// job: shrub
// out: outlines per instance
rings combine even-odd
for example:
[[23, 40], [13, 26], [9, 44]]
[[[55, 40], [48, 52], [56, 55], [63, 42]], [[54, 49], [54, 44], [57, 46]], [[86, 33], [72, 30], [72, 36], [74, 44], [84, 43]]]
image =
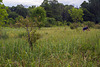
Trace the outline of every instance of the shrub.
[[100, 25], [98, 24], [96, 24], [95, 27], [96, 29], [100, 29]]
[[53, 18], [45, 18], [44, 22], [44, 26], [47, 27], [51, 27], [53, 25], [57, 25], [56, 20]]
[[35, 30], [31, 32], [30, 33], [30, 38], [32, 39], [30, 39], [32, 43], [34, 43], [40, 38], [40, 34], [35, 32], [37, 31]]
[[83, 23], [85, 27], [87, 25], [89, 27], [94, 27], [95, 25], [95, 23], [90, 21], [85, 22]]
[[78, 23], [74, 23], [70, 25], [70, 27], [71, 29], [75, 29], [79, 27], [79, 24]]
[[45, 25], [41, 22], [39, 22], [38, 21], [37, 26], [39, 29]]
[[23, 26], [21, 23], [16, 23], [14, 26], [14, 27], [19, 28]]
[[63, 23], [59, 21], [58, 20], [56, 25], [58, 26], [62, 26], [63, 24]]
[[67, 25], [70, 26], [71, 24], [71, 22], [67, 22]]
[[9, 26], [11, 24], [15, 24], [15, 20], [13, 18], [9, 18], [8, 21]]

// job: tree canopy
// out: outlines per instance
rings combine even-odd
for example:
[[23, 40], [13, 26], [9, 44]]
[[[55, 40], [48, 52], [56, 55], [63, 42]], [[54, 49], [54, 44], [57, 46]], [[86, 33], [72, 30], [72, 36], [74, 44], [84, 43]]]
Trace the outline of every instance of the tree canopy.
[[69, 13], [75, 23], [76, 22], [83, 21], [82, 15], [83, 17], [83, 14], [84, 16], [83, 11], [82, 9], [78, 9], [73, 7], [70, 11], [69, 9]]
[[36, 20], [40, 22], [43, 21], [45, 19], [46, 15], [46, 13], [43, 7], [37, 7], [33, 9], [32, 12], [31, 17], [34, 19], [38, 19]]
[[4, 22], [6, 19], [8, 15], [8, 14], [4, 5], [2, 4], [0, 4], [0, 25], [6, 24]]
[[[16, 19], [17, 18], [20, 16], [24, 17], [25, 20], [26, 17], [33, 18], [31, 19], [35, 22], [43, 22], [43, 23], [45, 26], [45, 23], [44, 22], [47, 21], [46, 24], [58, 24], [62, 22], [62, 24], [72, 23], [73, 22], [88, 21], [92, 21], [96, 23], [99, 23], [100, 21], [100, 7], [99, 9], [100, 4], [100, 0], [88, 0], [89, 2], [84, 1], [79, 8], [77, 8], [72, 5], [67, 5], [67, 4], [65, 5], [61, 3], [58, 2], [58, 0], [44, 0], [42, 4], [38, 7], [34, 6], [36, 5], [30, 6], [27, 8], [23, 5], [22, 4], [15, 6], [10, 7], [4, 6], [1, 2], [3, 1], [1, 0], [0, 1], [0, 24], [2, 21], [2, 23], [6, 22], [4, 23], [8, 22], [10, 25], [10, 21], [11, 23], [15, 23], [17, 22]], [[56, 22], [52, 22], [54, 23], [50, 22], [52, 21], [53, 18]], [[50, 26], [52, 25], [48, 25], [46, 26]]]
[[100, 5], [100, 0], [89, 0], [89, 2], [84, 1], [81, 5], [81, 8], [85, 8], [93, 15], [95, 15], [91, 17], [94, 18], [90, 21], [93, 21], [97, 23], [100, 22], [100, 7], [99, 9]]

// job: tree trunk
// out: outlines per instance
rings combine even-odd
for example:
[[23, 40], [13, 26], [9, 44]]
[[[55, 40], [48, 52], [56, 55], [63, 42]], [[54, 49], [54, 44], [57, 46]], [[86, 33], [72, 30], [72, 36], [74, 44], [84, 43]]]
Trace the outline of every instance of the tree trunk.
[[27, 27], [28, 37], [28, 39], [29, 45], [32, 51], [33, 47], [31, 39], [30, 34], [30, 33]]

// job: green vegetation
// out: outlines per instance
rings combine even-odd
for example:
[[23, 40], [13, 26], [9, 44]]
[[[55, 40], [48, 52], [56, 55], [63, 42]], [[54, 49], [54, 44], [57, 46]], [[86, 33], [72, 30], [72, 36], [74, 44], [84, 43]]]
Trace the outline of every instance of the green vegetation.
[[83, 23], [85, 20], [85, 22], [89, 21], [94, 23], [95, 24], [99, 24], [100, 22], [100, 9], [98, 8], [100, 5], [99, 6], [100, 2], [99, 0], [89, 0], [89, 2], [84, 1], [79, 8], [77, 8], [72, 5], [65, 5], [61, 3], [58, 2], [58, 0], [44, 0], [42, 4], [40, 6], [36, 7], [37, 6], [32, 6], [25, 8], [25, 6], [21, 4], [16, 6], [8, 7], [3, 4], [0, 1], [0, 25], [4, 26], [8, 26], [10, 25], [11, 27], [14, 26], [15, 23], [16, 25], [17, 21], [16, 19], [20, 19], [20, 15], [21, 16], [24, 18], [28, 17], [31, 18], [32, 18], [33, 22], [36, 22], [38, 27], [40, 28], [43, 27], [60, 26], [65, 25], [69, 25], [74, 22], [77, 22], [75, 23], [79, 22]]
[[5, 7], [3, 6], [5, 5], [0, 4], [0, 26], [2, 26], [6, 23], [3, 22], [7, 20], [6, 19], [8, 15]]
[[3, 37], [1, 37], [0, 42], [0, 67], [19, 67], [23, 66], [28, 67], [63, 67], [61, 66], [66, 67], [96, 67], [100, 66], [100, 47], [100, 30], [98, 29], [89, 29], [92, 31], [87, 31], [83, 32], [81, 27], [74, 30], [72, 30], [68, 27], [67, 26], [65, 30], [65, 27], [52, 27], [48, 28], [42, 28], [36, 31], [41, 34], [41, 38], [36, 41], [35, 45], [33, 50], [32, 51], [29, 47], [29, 44], [26, 39], [25, 37], [26, 35], [27, 34], [25, 29], [23, 28], [4, 28], [2, 31], [3, 34], [0, 34], [0, 36], [4, 35], [8, 37], [7, 38]]
[[82, 21], [83, 21], [82, 15], [83, 17], [83, 14], [84, 16], [83, 11], [82, 9], [77, 9], [73, 7], [70, 11], [69, 9], [69, 13], [72, 18], [73, 21], [77, 23], [77, 22]]
[[[89, 0], [88, 4], [85, 0], [83, 3], [82, 3], [80, 8], [75, 8], [74, 6], [70, 5], [64, 5], [60, 3], [56, 0], [44, 0], [42, 4], [39, 7], [33, 6], [26, 8], [22, 5], [19, 5], [10, 7], [4, 6], [1, 2], [3, 1], [1, 0], [0, 1], [0, 67], [100, 67], [100, 9], [98, 8], [100, 3], [100, 0]], [[91, 31], [82, 31], [82, 28], [86, 26], [88, 26], [90, 30]]]

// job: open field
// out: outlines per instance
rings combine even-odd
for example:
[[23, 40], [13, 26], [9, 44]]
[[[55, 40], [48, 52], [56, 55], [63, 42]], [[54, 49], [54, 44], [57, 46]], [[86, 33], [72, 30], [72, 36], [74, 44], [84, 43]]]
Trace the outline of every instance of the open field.
[[82, 28], [80, 28], [72, 30], [68, 27], [51, 27], [47, 28], [41, 28], [40, 30], [36, 30], [38, 31], [36, 32], [41, 34], [41, 38], [34, 44], [32, 52], [31, 49], [30, 50], [29, 45], [24, 36], [26, 35], [25, 29], [21, 28], [3, 28], [2, 33], [3, 31], [3, 34], [0, 40], [0, 67], [99, 67], [100, 65], [100, 29], [90, 29], [90, 31], [82, 31]]

